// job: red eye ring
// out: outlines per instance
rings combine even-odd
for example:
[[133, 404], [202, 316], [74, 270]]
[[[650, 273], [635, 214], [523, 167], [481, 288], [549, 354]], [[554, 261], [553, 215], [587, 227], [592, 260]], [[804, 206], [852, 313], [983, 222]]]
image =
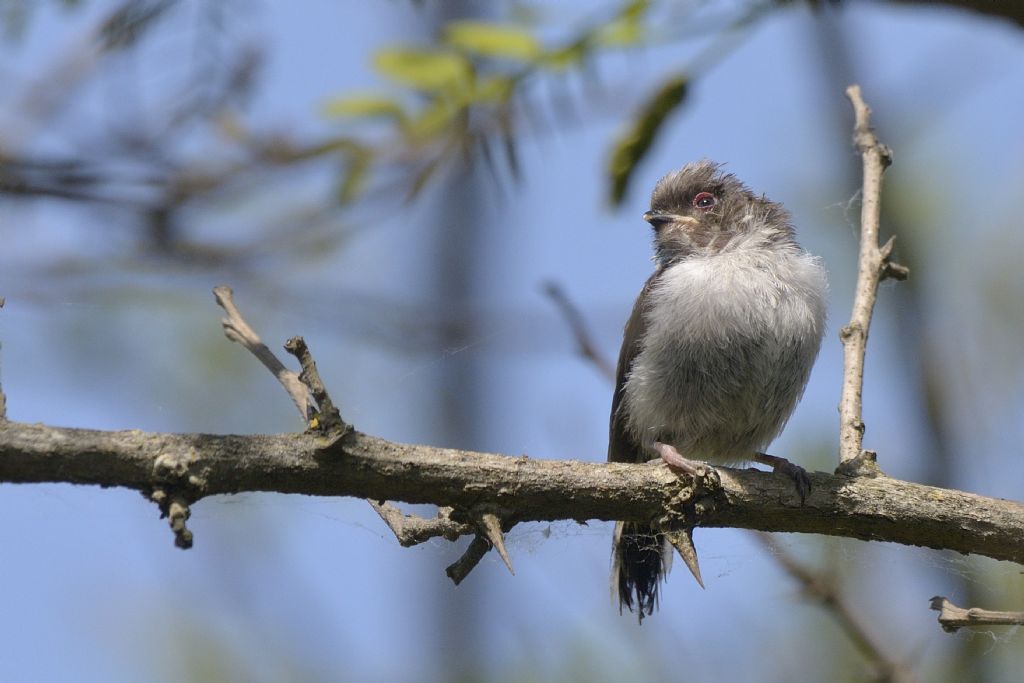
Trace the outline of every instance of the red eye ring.
[[709, 210], [716, 205], [717, 201], [714, 195], [709, 192], [703, 191], [694, 196], [692, 202], [692, 206], [703, 210]]

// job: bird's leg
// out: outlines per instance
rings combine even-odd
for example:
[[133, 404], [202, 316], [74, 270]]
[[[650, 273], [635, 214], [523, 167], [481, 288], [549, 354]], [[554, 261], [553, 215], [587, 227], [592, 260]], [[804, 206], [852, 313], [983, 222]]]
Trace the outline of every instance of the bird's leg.
[[[676, 550], [700, 586], [704, 588], [699, 567], [697, 554], [692, 540], [693, 526], [665, 531], [664, 537]], [[704, 462], [690, 460], [682, 456], [674, 446], [655, 441], [653, 447], [660, 457], [671, 469], [682, 472], [696, 479], [706, 477], [712, 468]]]
[[774, 472], [783, 474], [790, 478], [794, 483], [797, 492], [803, 505], [807, 496], [811, 491], [811, 481], [806, 471], [803, 467], [792, 463], [784, 458], [763, 453], [756, 453], [753, 459], [756, 462], [772, 467]]
[[653, 448], [659, 454], [661, 458], [670, 468], [681, 471], [693, 477], [701, 477], [706, 476], [709, 466], [703, 462], [690, 460], [682, 456], [674, 446], [654, 441]]

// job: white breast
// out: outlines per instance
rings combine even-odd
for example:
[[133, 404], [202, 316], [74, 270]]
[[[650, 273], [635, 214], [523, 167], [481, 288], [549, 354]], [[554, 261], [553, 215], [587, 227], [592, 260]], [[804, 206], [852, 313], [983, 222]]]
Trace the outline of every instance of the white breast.
[[668, 267], [650, 293], [650, 304], [645, 315], [646, 335], [626, 383], [624, 403], [629, 425], [646, 447], [656, 440], [673, 444], [684, 457], [720, 462], [737, 462], [749, 459], [755, 451], [763, 450], [781, 430], [800, 397], [819, 347], [824, 328], [826, 283], [825, 272], [818, 260], [792, 244], [767, 248], [749, 248], [687, 259]]

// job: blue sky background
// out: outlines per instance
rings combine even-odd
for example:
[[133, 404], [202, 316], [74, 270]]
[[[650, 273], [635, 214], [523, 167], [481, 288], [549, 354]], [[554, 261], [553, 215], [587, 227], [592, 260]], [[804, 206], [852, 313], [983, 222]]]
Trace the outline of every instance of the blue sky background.
[[[788, 205], [804, 245], [825, 260], [831, 275], [830, 329], [804, 400], [772, 451], [822, 471], [834, 468], [841, 355], [837, 332], [848, 316], [854, 273], [858, 180], [848, 182], [850, 113], [841, 89], [826, 89], [812, 13], [796, 7], [768, 14], [722, 62], [696, 80], [690, 97], [642, 166], [621, 212], [606, 206], [604, 174], [609, 147], [641, 96], [695, 53], [692, 45], [649, 48], [600, 60], [602, 81], [623, 104], [583, 110], [579, 121], [521, 141], [522, 182], [479, 185], [484, 277], [471, 299], [455, 309], [430, 299], [432, 256], [447, 225], [436, 217], [467, 200], [441, 183], [414, 204], [377, 204], [354, 211], [344, 248], [318, 258], [248, 270], [192, 267], [133, 257], [131, 232], [114, 216], [53, 202], [0, 203], [0, 336], [3, 385], [10, 419], [103, 429], [235, 433], [295, 431], [302, 427], [288, 400], [261, 366], [223, 338], [210, 289], [223, 281], [234, 286], [241, 309], [272, 348], [294, 334], [304, 334], [344, 415], [360, 429], [386, 438], [546, 458], [604, 460], [611, 386], [575, 352], [567, 327], [541, 289], [555, 279], [579, 306], [603, 352], [614, 358], [628, 308], [651, 268], [648, 227], [640, 220], [652, 184], [665, 172], [702, 156], [725, 162], [748, 185]], [[443, 574], [465, 545], [438, 541], [403, 550], [365, 502], [252, 493], [204, 500], [193, 507], [194, 549], [180, 552], [153, 505], [134, 492], [54, 485], [0, 487], [0, 680], [77, 681], [284, 680], [446, 680], [471, 666], [486, 680], [818, 680], [836, 673], [857, 681], [866, 670], [830, 618], [805, 600], [754, 535], [736, 530], [697, 530], [706, 591], [678, 569], [669, 579], [659, 613], [640, 627], [611, 604], [608, 580], [611, 523], [519, 525], [508, 538], [516, 576], [489, 556], [458, 589]], [[1022, 499], [1021, 454], [1020, 188], [1024, 182], [1024, 42], [1013, 26], [960, 13], [862, 3], [836, 17], [851, 38], [851, 62], [884, 141], [896, 150], [884, 200], [914, 237], [927, 308], [926, 334], [949, 364], [957, 486], [985, 495]], [[992, 597], [991, 609], [1020, 608], [1020, 567], [889, 545], [778, 535], [782, 547], [833, 572], [885, 650], [933, 681], [965, 639], [983, 639], [986, 670], [998, 680], [1021, 667], [1019, 633], [944, 635], [926, 605], [933, 594], [956, 599], [961, 577]], [[414, 37], [424, 16], [411, 3], [265, 3], [234, 11], [230, 30], [261, 43], [268, 57], [245, 121], [254, 128], [323, 132], [340, 125], [319, 113], [324, 100], [342, 93], [382, 85], [370, 66], [369, 52]], [[927, 479], [930, 459], [913, 369], [916, 340], [899, 337], [900, 285], [885, 284], [871, 338], [865, 390], [866, 442], [892, 477]], [[172, 30], [104, 82], [90, 84], [79, 107], [41, 129], [15, 118], [12, 95], [0, 97], [0, 138], [4, 147], [60, 152], [77, 130], [146, 116], [147, 91], [156, 94], [186, 61], [184, 42]], [[0, 44], [0, 93], [15, 93], [39, 68], [60, 58], [108, 6], [94, 1], [72, 14], [48, 6], [34, 14], [21, 39]], [[264, 210], [319, 201], [332, 178], [314, 173], [254, 204], [225, 204], [217, 214], [194, 216], [196, 235], [224, 226], [225, 240]], [[446, 436], [437, 423], [448, 371], [461, 366], [478, 373], [478, 425], [463, 439]], [[469, 315], [480, 324], [466, 343], [444, 350], [423, 342], [417, 325]], [[577, 3], [556, 3], [547, 10], [557, 20], [583, 16]], [[106, 255], [102, 270], [76, 270], [76, 258]], [[560, 83], [584, 103], [577, 79]]]

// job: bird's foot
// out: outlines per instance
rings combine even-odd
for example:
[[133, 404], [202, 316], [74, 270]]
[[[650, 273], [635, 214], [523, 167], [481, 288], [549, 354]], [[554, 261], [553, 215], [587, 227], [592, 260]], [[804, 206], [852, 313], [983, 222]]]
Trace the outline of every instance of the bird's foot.
[[754, 461], [772, 467], [774, 472], [784, 474], [793, 481], [802, 506], [804, 504], [806, 497], [810, 494], [812, 486], [809, 476], [804, 468], [791, 462], [784, 458], [763, 453], [757, 453], [754, 458]]
[[653, 448], [670, 468], [687, 474], [693, 477], [704, 477], [710, 468], [708, 464], [703, 462], [690, 460], [682, 456], [675, 447], [659, 442], [654, 442]]

